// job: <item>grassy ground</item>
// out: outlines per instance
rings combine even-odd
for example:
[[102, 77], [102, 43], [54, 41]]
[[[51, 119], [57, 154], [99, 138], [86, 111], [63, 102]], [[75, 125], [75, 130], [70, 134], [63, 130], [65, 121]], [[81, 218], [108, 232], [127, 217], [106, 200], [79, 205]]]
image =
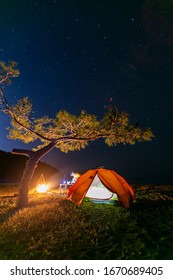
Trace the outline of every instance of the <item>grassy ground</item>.
[[29, 207], [19, 211], [16, 208], [17, 196], [12, 196], [16, 191], [15, 187], [9, 188], [5, 187], [0, 189], [0, 259], [96, 259], [118, 259], [122, 260], [139, 259], [173, 259], [173, 211], [172, 186], [165, 187], [147, 186], [136, 187], [137, 202], [132, 205], [131, 209], [125, 209], [119, 206], [107, 205], [99, 205], [89, 202], [85, 202], [79, 207], [56, 194], [38, 195], [30, 195]]

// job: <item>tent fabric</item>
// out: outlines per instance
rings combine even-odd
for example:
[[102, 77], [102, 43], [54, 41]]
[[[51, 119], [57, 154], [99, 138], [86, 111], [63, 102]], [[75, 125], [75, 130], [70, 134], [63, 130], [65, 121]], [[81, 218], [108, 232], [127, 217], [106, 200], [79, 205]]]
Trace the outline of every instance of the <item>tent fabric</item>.
[[69, 190], [68, 197], [69, 200], [72, 201], [77, 204], [80, 205], [85, 197], [87, 192], [93, 181], [96, 175], [97, 175], [100, 180], [105, 187], [111, 192], [117, 194], [118, 202], [126, 208], [130, 208], [132, 201], [135, 200], [135, 196], [133, 188], [128, 184], [124, 178], [117, 173], [115, 171], [102, 168], [98, 168], [100, 169], [90, 170], [88, 171], [79, 177], [77, 181], [73, 184]]

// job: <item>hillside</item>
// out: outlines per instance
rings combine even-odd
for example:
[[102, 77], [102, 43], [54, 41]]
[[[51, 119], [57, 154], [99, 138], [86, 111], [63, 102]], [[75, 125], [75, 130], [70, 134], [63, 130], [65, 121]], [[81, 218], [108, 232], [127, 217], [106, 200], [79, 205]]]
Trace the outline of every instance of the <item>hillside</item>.
[[[9, 152], [5, 152], [0, 150], [0, 182], [19, 182], [21, 178], [25, 165], [27, 158], [27, 157], [20, 155], [16, 155]], [[35, 172], [33, 179], [33, 184], [37, 183], [39, 179], [41, 174], [44, 174], [45, 179], [47, 179], [53, 176], [60, 177], [60, 173], [57, 169], [46, 163], [42, 162], [40, 162]]]

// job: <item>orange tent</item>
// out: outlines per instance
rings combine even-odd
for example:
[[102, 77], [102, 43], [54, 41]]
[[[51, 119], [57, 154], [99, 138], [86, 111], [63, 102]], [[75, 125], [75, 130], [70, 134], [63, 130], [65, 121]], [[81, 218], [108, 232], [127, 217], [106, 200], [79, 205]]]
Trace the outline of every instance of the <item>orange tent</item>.
[[68, 199], [79, 205], [81, 204], [87, 193], [96, 175], [98, 177], [101, 182], [104, 186], [106, 188], [112, 193], [116, 193], [119, 203], [125, 207], [125, 208], [129, 208], [130, 207], [133, 200], [135, 200], [135, 196], [133, 188], [127, 183], [125, 179], [115, 172], [116, 171], [101, 168], [94, 170], [90, 170], [85, 173], [79, 177], [77, 181], [73, 184], [69, 190], [68, 197]]

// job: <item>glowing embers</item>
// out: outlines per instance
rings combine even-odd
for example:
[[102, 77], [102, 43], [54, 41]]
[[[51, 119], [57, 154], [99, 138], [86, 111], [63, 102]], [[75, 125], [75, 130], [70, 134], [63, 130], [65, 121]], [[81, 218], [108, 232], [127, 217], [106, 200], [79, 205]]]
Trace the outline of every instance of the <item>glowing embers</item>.
[[38, 185], [36, 189], [37, 189], [37, 192], [42, 193], [44, 193], [48, 191], [48, 186], [45, 184], [41, 184], [43, 185]]
[[48, 190], [49, 189], [48, 186], [45, 181], [43, 174], [41, 174], [40, 178], [37, 185], [36, 189], [38, 193], [46, 193]]

